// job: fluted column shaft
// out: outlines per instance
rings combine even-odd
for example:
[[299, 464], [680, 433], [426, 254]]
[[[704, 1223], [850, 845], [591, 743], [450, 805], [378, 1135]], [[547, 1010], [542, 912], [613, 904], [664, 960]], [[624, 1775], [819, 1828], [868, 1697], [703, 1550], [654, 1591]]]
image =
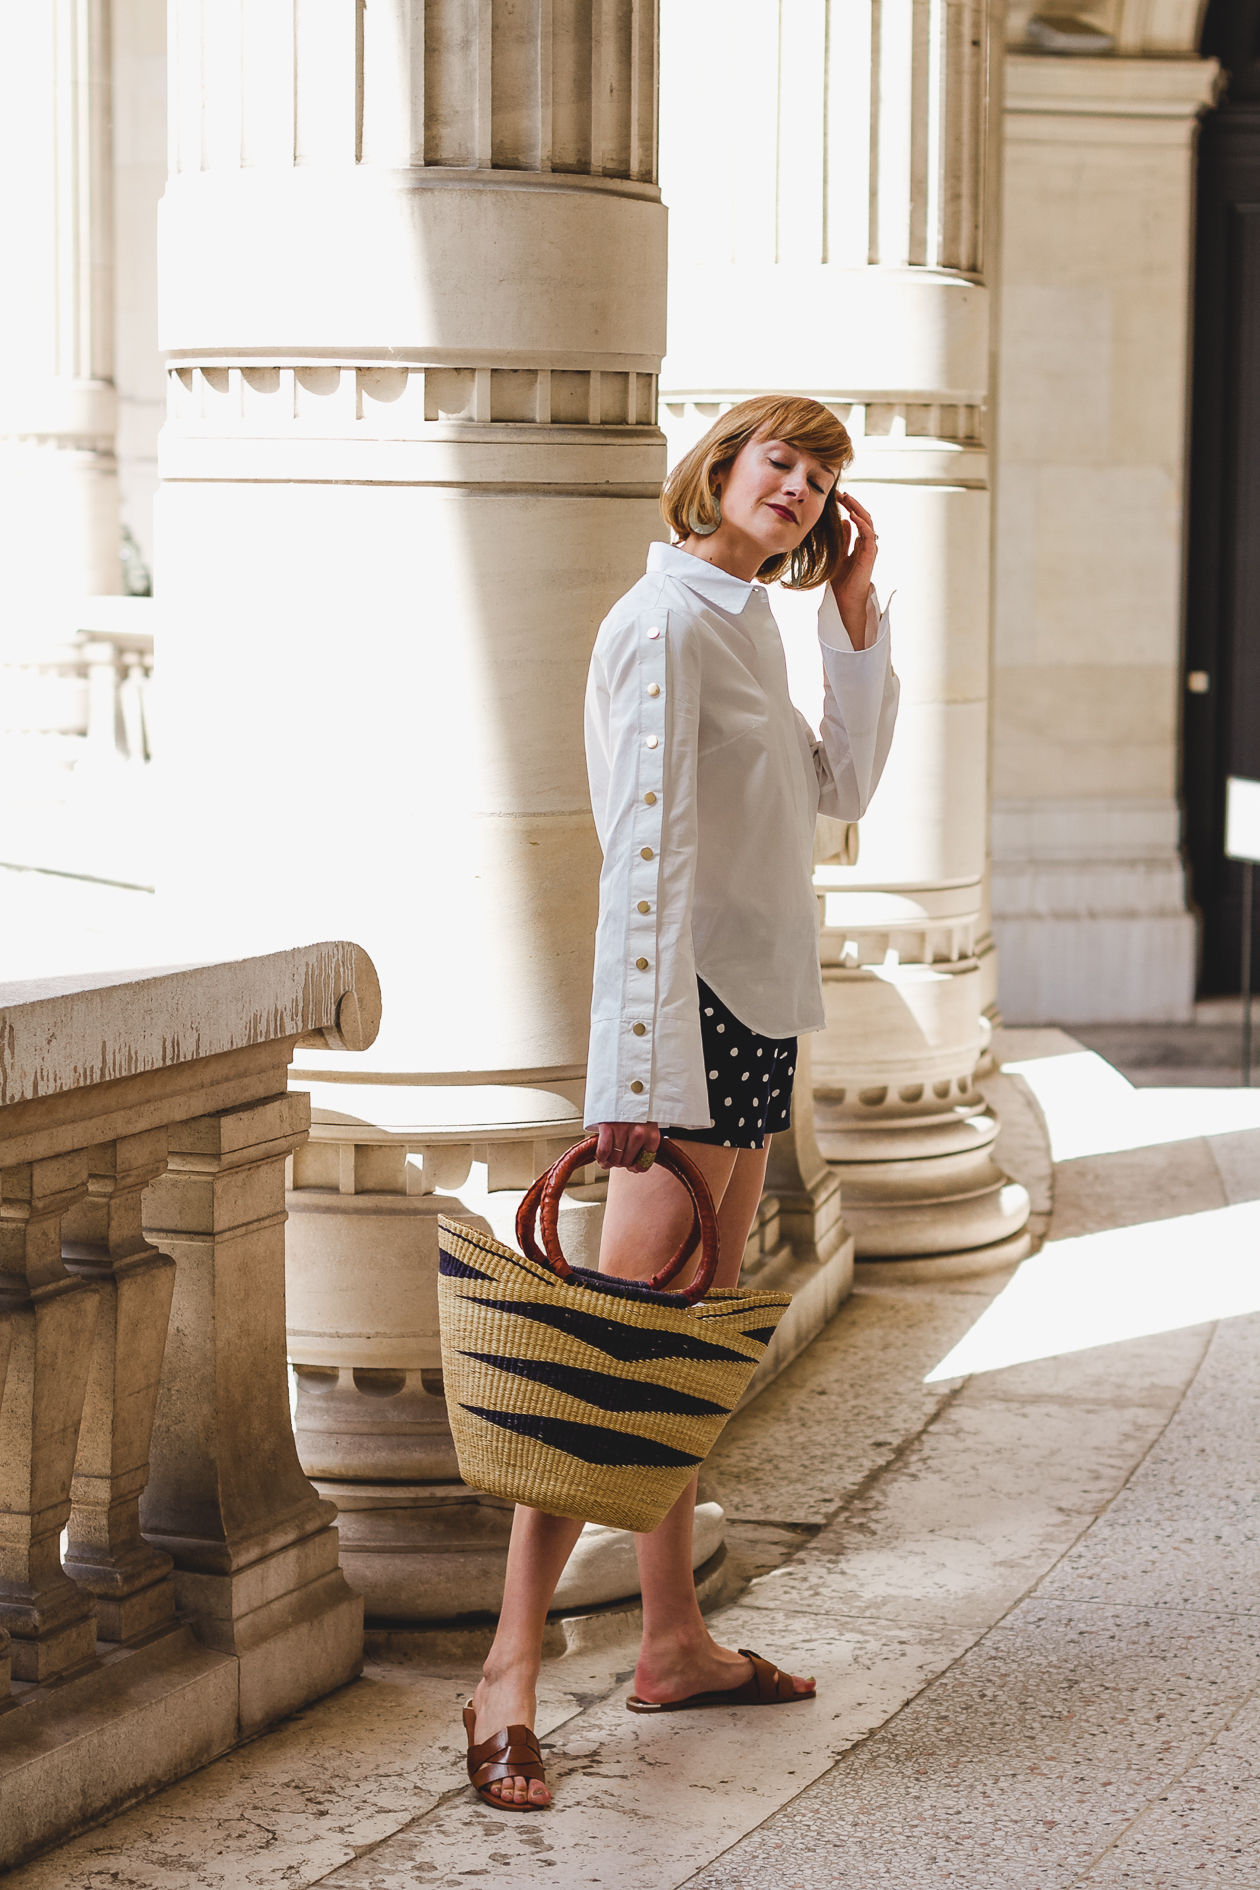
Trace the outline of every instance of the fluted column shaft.
[[[163, 654], [168, 796], [179, 813], [160, 888], [199, 907], [208, 885], [232, 889], [231, 916], [254, 940], [334, 935], [351, 922], [377, 964], [386, 996], [383, 1034], [360, 1071], [299, 1051], [314, 1107], [314, 1141], [294, 1162], [288, 1245], [292, 1355], [302, 1371], [299, 1426], [311, 1468], [342, 1478], [449, 1476], [435, 1318], [437, 1189], [516, 1190], [579, 1133], [599, 861], [586, 784], [580, 712], [589, 651], [600, 617], [642, 571], [665, 454], [654, 414], [664, 330], [664, 218], [655, 181], [656, 19], [648, 0], [251, 0], [177, 0], [171, 27], [171, 174], [162, 214], [162, 335], [172, 386], [158, 506], [157, 580], [177, 631]], [[391, 1611], [432, 1612], [415, 1580], [410, 1605], [391, 1587]], [[334, 1367], [342, 1388], [304, 1422]]]
[[117, 592], [120, 587], [118, 484], [114, 452], [112, 197], [108, 0], [48, 0], [39, 6], [5, 8], [0, 23], [0, 151], [11, 183], [0, 216], [8, 288], [0, 303], [0, 557], [4, 594], [14, 608], [13, 629], [51, 598]]
[[[842, 1173], [845, 1216], [856, 1232], [859, 1257], [972, 1249], [1018, 1233], [1028, 1202], [993, 1168], [972, 1075], [989, 1033], [983, 1013], [993, 994], [980, 962], [986, 849], [989, 584], [987, 207], [990, 19], [986, 0], [802, 0], [801, 5], [738, 0], [723, 6], [694, 3], [667, 14], [662, 49], [662, 178], [671, 209], [670, 351], [662, 371], [662, 420], [675, 456], [703, 432], [715, 414], [751, 392], [794, 391], [824, 400], [848, 425], [858, 458], [845, 478], [875, 514], [881, 537], [878, 588], [895, 593], [896, 661], [903, 683], [900, 723], [885, 777], [862, 827], [856, 865], [839, 852], [817, 866], [828, 1027], [813, 1047], [819, 1145]], [[775, 598], [807, 712], [821, 713], [811, 599]]]

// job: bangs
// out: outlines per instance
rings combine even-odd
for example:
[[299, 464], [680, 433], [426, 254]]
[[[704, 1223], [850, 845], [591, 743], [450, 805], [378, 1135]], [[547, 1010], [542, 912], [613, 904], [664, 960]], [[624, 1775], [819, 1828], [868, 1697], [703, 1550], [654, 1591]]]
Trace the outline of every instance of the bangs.
[[760, 406], [766, 409], [749, 436], [775, 439], [812, 455], [840, 475], [853, 459], [852, 443], [846, 428], [831, 410], [815, 400], [803, 397], [769, 396], [760, 401], [744, 403], [726, 416], [728, 421], [743, 411], [743, 406]]

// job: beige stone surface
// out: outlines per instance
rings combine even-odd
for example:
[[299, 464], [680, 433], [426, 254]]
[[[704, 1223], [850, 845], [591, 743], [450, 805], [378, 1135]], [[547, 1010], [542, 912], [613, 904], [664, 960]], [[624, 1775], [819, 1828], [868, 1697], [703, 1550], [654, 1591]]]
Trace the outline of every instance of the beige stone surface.
[[1260, 1324], [1254, 1318], [1222, 1324], [1167, 1429], [1107, 1509], [1039, 1586], [863, 1749], [851, 1752], [827, 1779], [697, 1878], [707, 1890], [813, 1880], [823, 1857], [830, 1872], [858, 1868], [863, 1882], [901, 1886], [937, 1883], [951, 1870], [982, 1887], [1140, 1884], [1168, 1890], [1202, 1881], [1230, 1889], [1253, 1881], [1257, 1828], [1254, 1785], [1255, 1705], [1260, 1679], [1260, 1643], [1253, 1604], [1257, 1550], [1248, 1515], [1255, 1502], [1252, 1445], [1256, 1422], [1252, 1385]]
[[[1014, 1021], [1187, 1018], [1193, 993], [1194, 943], [1181, 872], [1177, 807], [1182, 537], [1194, 120], [1213, 93], [1214, 64], [1191, 57], [1072, 59], [1013, 52], [1006, 61], [1000, 428], [996, 484], [993, 776], [993, 929], [1002, 957], [1001, 1004]], [[1179, 41], [1130, 8], [1118, 41], [1125, 54], [1151, 45], [1168, 55]], [[1089, 801], [1074, 831], [1052, 832], [1054, 809]], [[1159, 804], [1167, 819], [1158, 840], [1149, 815]]]
[[381, 1021], [380, 985], [368, 955], [355, 945], [328, 943], [227, 963], [121, 973], [113, 971], [31, 980], [0, 986], [0, 1002], [6, 1013], [6, 1034], [0, 1054], [0, 1107], [87, 1087], [312, 1032], [341, 1036], [340, 1015], [346, 1027], [343, 1040], [327, 1047], [363, 1050], [373, 1041]]
[[1168, 666], [1080, 666], [1065, 661], [1042, 666], [1001, 665], [995, 679], [995, 758], [1003, 798], [1097, 799], [1109, 796], [1155, 798], [1171, 795], [1174, 783], [1176, 690]]

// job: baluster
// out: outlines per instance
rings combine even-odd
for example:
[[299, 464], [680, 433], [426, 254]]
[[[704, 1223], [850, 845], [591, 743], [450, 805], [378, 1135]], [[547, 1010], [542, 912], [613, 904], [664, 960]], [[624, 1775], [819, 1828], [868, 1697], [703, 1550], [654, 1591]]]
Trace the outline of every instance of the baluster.
[[62, 1220], [62, 1256], [72, 1274], [99, 1287], [97, 1326], [74, 1473], [66, 1571], [96, 1597], [99, 1636], [108, 1641], [131, 1641], [174, 1617], [175, 1601], [171, 1556], [150, 1547], [140, 1532], [139, 1500], [147, 1479], [149, 1449], [174, 1285], [175, 1261], [146, 1242], [141, 1227], [142, 1194], [166, 1166], [166, 1129], [158, 1129], [89, 1149], [87, 1195]]
[[177, 1260], [167, 1362], [155, 1415], [149, 1480], [141, 1501], [141, 1524], [148, 1539], [174, 1556], [177, 1603], [203, 1642], [240, 1659], [240, 1722], [244, 1732], [354, 1676], [362, 1660], [362, 1603], [340, 1573], [334, 1505], [319, 1498], [299, 1466], [288, 1407], [284, 1293], [286, 1157], [306, 1139], [310, 1103], [295, 1093], [212, 1114], [170, 1128], [167, 1172], [148, 1190], [145, 1235]]
[[86, 1154], [77, 1152], [0, 1170], [0, 1290], [10, 1334], [10, 1357], [0, 1409], [0, 1624], [8, 1629], [13, 1678], [35, 1682], [50, 1680], [94, 1656], [97, 1636], [93, 1595], [66, 1576], [59, 1560], [60, 1533], [69, 1516], [77, 1439], [91, 1360], [98, 1301], [95, 1287], [67, 1272], [60, 1255], [61, 1219], [87, 1190]]

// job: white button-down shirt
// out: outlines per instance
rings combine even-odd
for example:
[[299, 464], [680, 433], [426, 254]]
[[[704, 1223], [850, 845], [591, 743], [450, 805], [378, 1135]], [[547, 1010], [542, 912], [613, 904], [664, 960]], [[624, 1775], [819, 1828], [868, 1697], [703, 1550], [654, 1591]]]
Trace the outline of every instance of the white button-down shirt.
[[879, 628], [868, 649], [854, 652], [829, 585], [823, 587], [818, 621], [825, 691], [820, 739], [790, 700], [783, 647], [764, 587], [732, 576], [673, 546], [651, 546], [646, 574], [605, 618], [593, 651], [586, 700], [586, 747], [593, 811], [603, 852], [584, 1122], [639, 1121], [703, 1129], [711, 1124], [697, 1003], [697, 972], [743, 1024], [776, 1039], [819, 1029], [825, 1024], [812, 863], [816, 817], [857, 820], [866, 809], [889, 754], [900, 688], [891, 666], [888, 612], [867, 604]]

